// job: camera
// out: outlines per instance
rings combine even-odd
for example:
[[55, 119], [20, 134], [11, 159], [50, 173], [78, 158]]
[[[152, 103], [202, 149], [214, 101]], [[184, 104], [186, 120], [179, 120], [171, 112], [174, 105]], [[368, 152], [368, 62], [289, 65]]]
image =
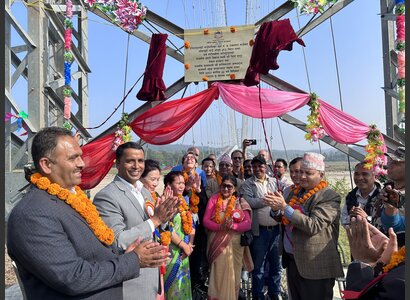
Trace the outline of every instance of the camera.
[[256, 139], [251, 139], [247, 140], [250, 142], [250, 145], [256, 145], [257, 143]]
[[384, 191], [387, 193], [387, 199], [386, 203], [387, 203], [397, 208], [399, 208], [403, 205], [402, 201], [403, 202], [401, 195], [401, 193], [396, 190], [389, 189]]

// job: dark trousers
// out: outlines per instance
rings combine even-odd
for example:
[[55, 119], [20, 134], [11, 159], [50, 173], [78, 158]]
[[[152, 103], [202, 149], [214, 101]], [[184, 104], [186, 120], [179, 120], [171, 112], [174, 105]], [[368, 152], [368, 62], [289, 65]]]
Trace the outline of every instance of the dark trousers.
[[260, 226], [259, 229], [259, 236], [254, 236], [254, 238], [251, 247], [251, 252], [254, 265], [254, 269], [252, 272], [252, 291], [253, 299], [264, 299], [263, 291], [263, 287], [265, 283], [264, 272], [265, 274], [265, 264], [269, 262], [269, 268], [267, 280], [268, 290], [268, 294], [271, 296], [276, 296], [280, 294], [281, 269], [281, 261], [278, 247], [280, 234], [278, 225], [268, 228]]
[[323, 279], [318, 280], [306, 279], [300, 276], [300, 275], [295, 262], [292, 256], [288, 255], [289, 260], [288, 263], [287, 281], [292, 300], [309, 300], [313, 299], [318, 300], [333, 300], [333, 287], [335, 283], [335, 278]]

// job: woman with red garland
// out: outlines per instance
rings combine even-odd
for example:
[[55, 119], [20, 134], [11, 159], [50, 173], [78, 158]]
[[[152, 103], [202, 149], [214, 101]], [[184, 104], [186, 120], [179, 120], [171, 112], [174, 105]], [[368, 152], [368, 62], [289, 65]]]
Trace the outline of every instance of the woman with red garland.
[[[241, 277], [241, 272], [244, 258], [245, 248], [240, 245], [240, 241], [241, 233], [251, 229], [251, 209], [248, 203], [242, 198], [236, 196], [237, 179], [231, 175], [227, 175], [222, 178], [222, 183], [220, 187], [220, 192], [209, 199], [203, 221], [205, 227], [208, 231], [208, 242], [207, 249], [208, 261], [210, 265], [210, 270], [208, 290], [208, 299], [217, 299], [230, 300], [238, 299]], [[245, 260], [249, 261], [250, 253], [248, 250]]]
[[177, 195], [180, 199], [180, 205], [178, 209], [179, 212], [173, 217], [173, 229], [171, 235], [171, 242], [168, 249], [171, 253], [171, 259], [166, 267], [166, 273], [164, 277], [164, 285], [165, 297], [167, 300], [176, 299], [192, 299], [190, 270], [188, 257], [192, 254], [194, 246], [195, 226], [193, 222], [191, 209], [188, 197], [182, 195], [185, 189], [185, 180], [182, 172], [178, 171], [170, 171], [164, 178], [165, 189], [169, 187], [173, 190], [173, 195]]

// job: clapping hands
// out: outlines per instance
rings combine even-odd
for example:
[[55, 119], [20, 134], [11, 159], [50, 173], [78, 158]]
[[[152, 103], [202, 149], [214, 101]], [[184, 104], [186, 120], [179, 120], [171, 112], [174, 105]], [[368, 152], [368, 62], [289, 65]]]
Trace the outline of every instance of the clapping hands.
[[168, 222], [177, 212], [179, 204], [179, 198], [173, 195], [173, 192], [169, 185], [164, 189], [164, 193], [158, 200], [154, 209], [154, 216], [150, 219], [153, 221], [155, 228], [161, 224]]
[[[390, 235], [390, 239], [375, 227], [367, 222], [368, 221], [360, 216], [351, 218], [351, 223], [345, 227], [350, 246], [352, 257], [366, 263], [373, 264], [377, 262], [380, 258], [388, 255], [390, 258], [391, 251], [386, 252], [388, 244], [390, 248], [397, 248], [397, 239], [392, 229], [389, 230]], [[390, 252], [390, 255], [387, 253]]]

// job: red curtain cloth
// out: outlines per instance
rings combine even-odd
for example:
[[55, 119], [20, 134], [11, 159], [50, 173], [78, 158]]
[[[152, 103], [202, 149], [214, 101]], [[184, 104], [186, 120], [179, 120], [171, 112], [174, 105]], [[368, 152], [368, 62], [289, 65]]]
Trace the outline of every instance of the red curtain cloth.
[[281, 50], [286, 50], [291, 51], [293, 46], [293, 42], [297, 42], [304, 47], [305, 45], [302, 39], [298, 38], [291, 25], [289, 19], [285, 19], [283, 20], [276, 20], [263, 23], [260, 28], [256, 36], [252, 52], [249, 66], [243, 82], [248, 86], [257, 85], [259, 82], [259, 73], [267, 75], [270, 69], [276, 70], [280, 67], [277, 62], [277, 58]]
[[151, 40], [148, 58], [146, 67], [142, 86], [136, 97], [141, 100], [147, 101], [162, 100], [166, 99], [165, 93], [166, 87], [162, 79], [164, 67], [166, 56], [166, 42], [168, 35], [159, 33], [161, 34], [153, 34]]
[[91, 189], [98, 185], [107, 174], [110, 170], [114, 162], [115, 158], [115, 151], [111, 148], [113, 148], [113, 142], [115, 137], [115, 133], [113, 133], [96, 140], [95, 140], [81, 147], [83, 152], [82, 158], [85, 164], [85, 167], [82, 172], [82, 181], [80, 185], [81, 189], [86, 190]]
[[158, 145], [162, 145], [171, 143], [177, 140], [194, 125], [210, 105], [214, 99], [219, 97], [218, 87], [212, 85], [210, 88], [192, 96], [169, 102], [164, 103], [150, 109], [136, 118], [130, 125], [133, 130], [140, 138], [148, 143]]

